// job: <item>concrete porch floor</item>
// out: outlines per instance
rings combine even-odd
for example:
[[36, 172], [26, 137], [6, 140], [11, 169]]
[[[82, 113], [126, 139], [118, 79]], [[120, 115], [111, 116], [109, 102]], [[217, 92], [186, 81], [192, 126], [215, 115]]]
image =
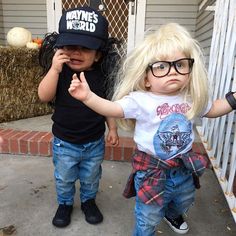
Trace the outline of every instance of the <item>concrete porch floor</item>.
[[[104, 215], [104, 222], [98, 226], [89, 225], [85, 220], [80, 208], [79, 191], [79, 182], [77, 185], [77, 191], [71, 225], [64, 229], [58, 229], [52, 226], [51, 221], [57, 207], [53, 176], [53, 165], [50, 157], [22, 155], [1, 154], [0, 159], [0, 236], [8, 234], [3, 234], [4, 229], [11, 229], [12, 233], [8, 235], [29, 236], [60, 236], [58, 235], [76, 236], [80, 235], [87, 236], [95, 236], [99, 235], [108, 236], [131, 236], [134, 220], [133, 213], [134, 203], [134, 199], [127, 200], [121, 195], [128, 176], [132, 167], [129, 162], [111, 161], [104, 161], [103, 166], [103, 175], [101, 181], [100, 189], [97, 199], [97, 203]], [[212, 170], [208, 169], [201, 179], [201, 183], [202, 187], [196, 192], [196, 201], [194, 205], [190, 210], [186, 218], [191, 230], [186, 235], [193, 236], [230, 236], [236, 235], [236, 225], [223, 195], [222, 191]], [[36, 118], [23, 120], [0, 124], [0, 128], [10, 128], [14, 129], [46, 131], [51, 128], [51, 121], [49, 116], [45, 116]], [[158, 229], [156, 235], [164, 235], [173, 236], [177, 234], [172, 232], [167, 225], [163, 222]], [[121, 133], [122, 136], [130, 136], [130, 133]]]

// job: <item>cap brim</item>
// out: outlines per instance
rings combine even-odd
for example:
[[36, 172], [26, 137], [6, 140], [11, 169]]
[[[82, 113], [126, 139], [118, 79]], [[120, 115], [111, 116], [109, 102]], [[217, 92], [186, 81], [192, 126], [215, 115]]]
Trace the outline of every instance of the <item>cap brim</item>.
[[90, 35], [81, 35], [70, 33], [60, 33], [58, 36], [56, 43], [56, 47], [61, 47], [71, 45], [75, 45], [85, 47], [90, 49], [97, 50], [101, 48], [104, 43], [105, 42], [101, 39], [89, 36]]

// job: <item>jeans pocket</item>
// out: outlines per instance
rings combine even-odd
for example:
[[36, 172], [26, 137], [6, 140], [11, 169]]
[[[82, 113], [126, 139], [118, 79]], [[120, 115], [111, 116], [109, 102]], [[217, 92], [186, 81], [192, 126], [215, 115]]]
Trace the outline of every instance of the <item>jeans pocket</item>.
[[53, 141], [53, 145], [57, 147], [61, 147], [63, 142], [63, 141], [58, 138], [54, 137]]
[[53, 143], [53, 162], [55, 165], [57, 161], [60, 156], [63, 156], [63, 141], [55, 137], [54, 136]]

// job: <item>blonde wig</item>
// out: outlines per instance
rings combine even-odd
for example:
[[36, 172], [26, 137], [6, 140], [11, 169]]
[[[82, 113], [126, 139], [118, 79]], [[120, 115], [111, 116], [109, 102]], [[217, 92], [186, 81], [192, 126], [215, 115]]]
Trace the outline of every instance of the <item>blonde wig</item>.
[[[147, 74], [148, 64], [160, 60], [166, 60], [166, 58], [172, 55], [176, 52], [182, 52], [186, 57], [193, 58], [194, 60], [193, 66], [188, 85], [182, 89], [185, 99], [192, 102], [192, 108], [188, 111], [186, 115], [188, 119], [192, 119], [200, 114], [206, 106], [208, 101], [208, 90], [207, 73], [204, 64], [202, 51], [198, 43], [184, 27], [176, 23], [168, 23], [168, 24], [161, 26], [158, 30], [150, 32], [139, 45], [137, 45], [131, 53], [126, 57], [118, 74], [117, 84], [113, 98], [113, 100], [118, 100], [133, 91], [147, 91], [144, 85], [144, 82]], [[122, 129], [134, 129], [134, 120], [121, 120], [118, 122]]]

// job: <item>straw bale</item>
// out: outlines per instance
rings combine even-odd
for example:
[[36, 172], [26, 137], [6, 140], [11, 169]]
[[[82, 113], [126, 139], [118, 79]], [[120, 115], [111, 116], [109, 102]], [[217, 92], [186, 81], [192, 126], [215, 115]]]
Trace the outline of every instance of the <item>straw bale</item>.
[[37, 93], [37, 89], [39, 84], [42, 79], [42, 71], [39, 65], [38, 60], [38, 50], [25, 48], [0, 47], [0, 110], [1, 108], [0, 117], [0, 122], [4, 122], [43, 115], [52, 113], [52, 109], [49, 105], [40, 102]]

